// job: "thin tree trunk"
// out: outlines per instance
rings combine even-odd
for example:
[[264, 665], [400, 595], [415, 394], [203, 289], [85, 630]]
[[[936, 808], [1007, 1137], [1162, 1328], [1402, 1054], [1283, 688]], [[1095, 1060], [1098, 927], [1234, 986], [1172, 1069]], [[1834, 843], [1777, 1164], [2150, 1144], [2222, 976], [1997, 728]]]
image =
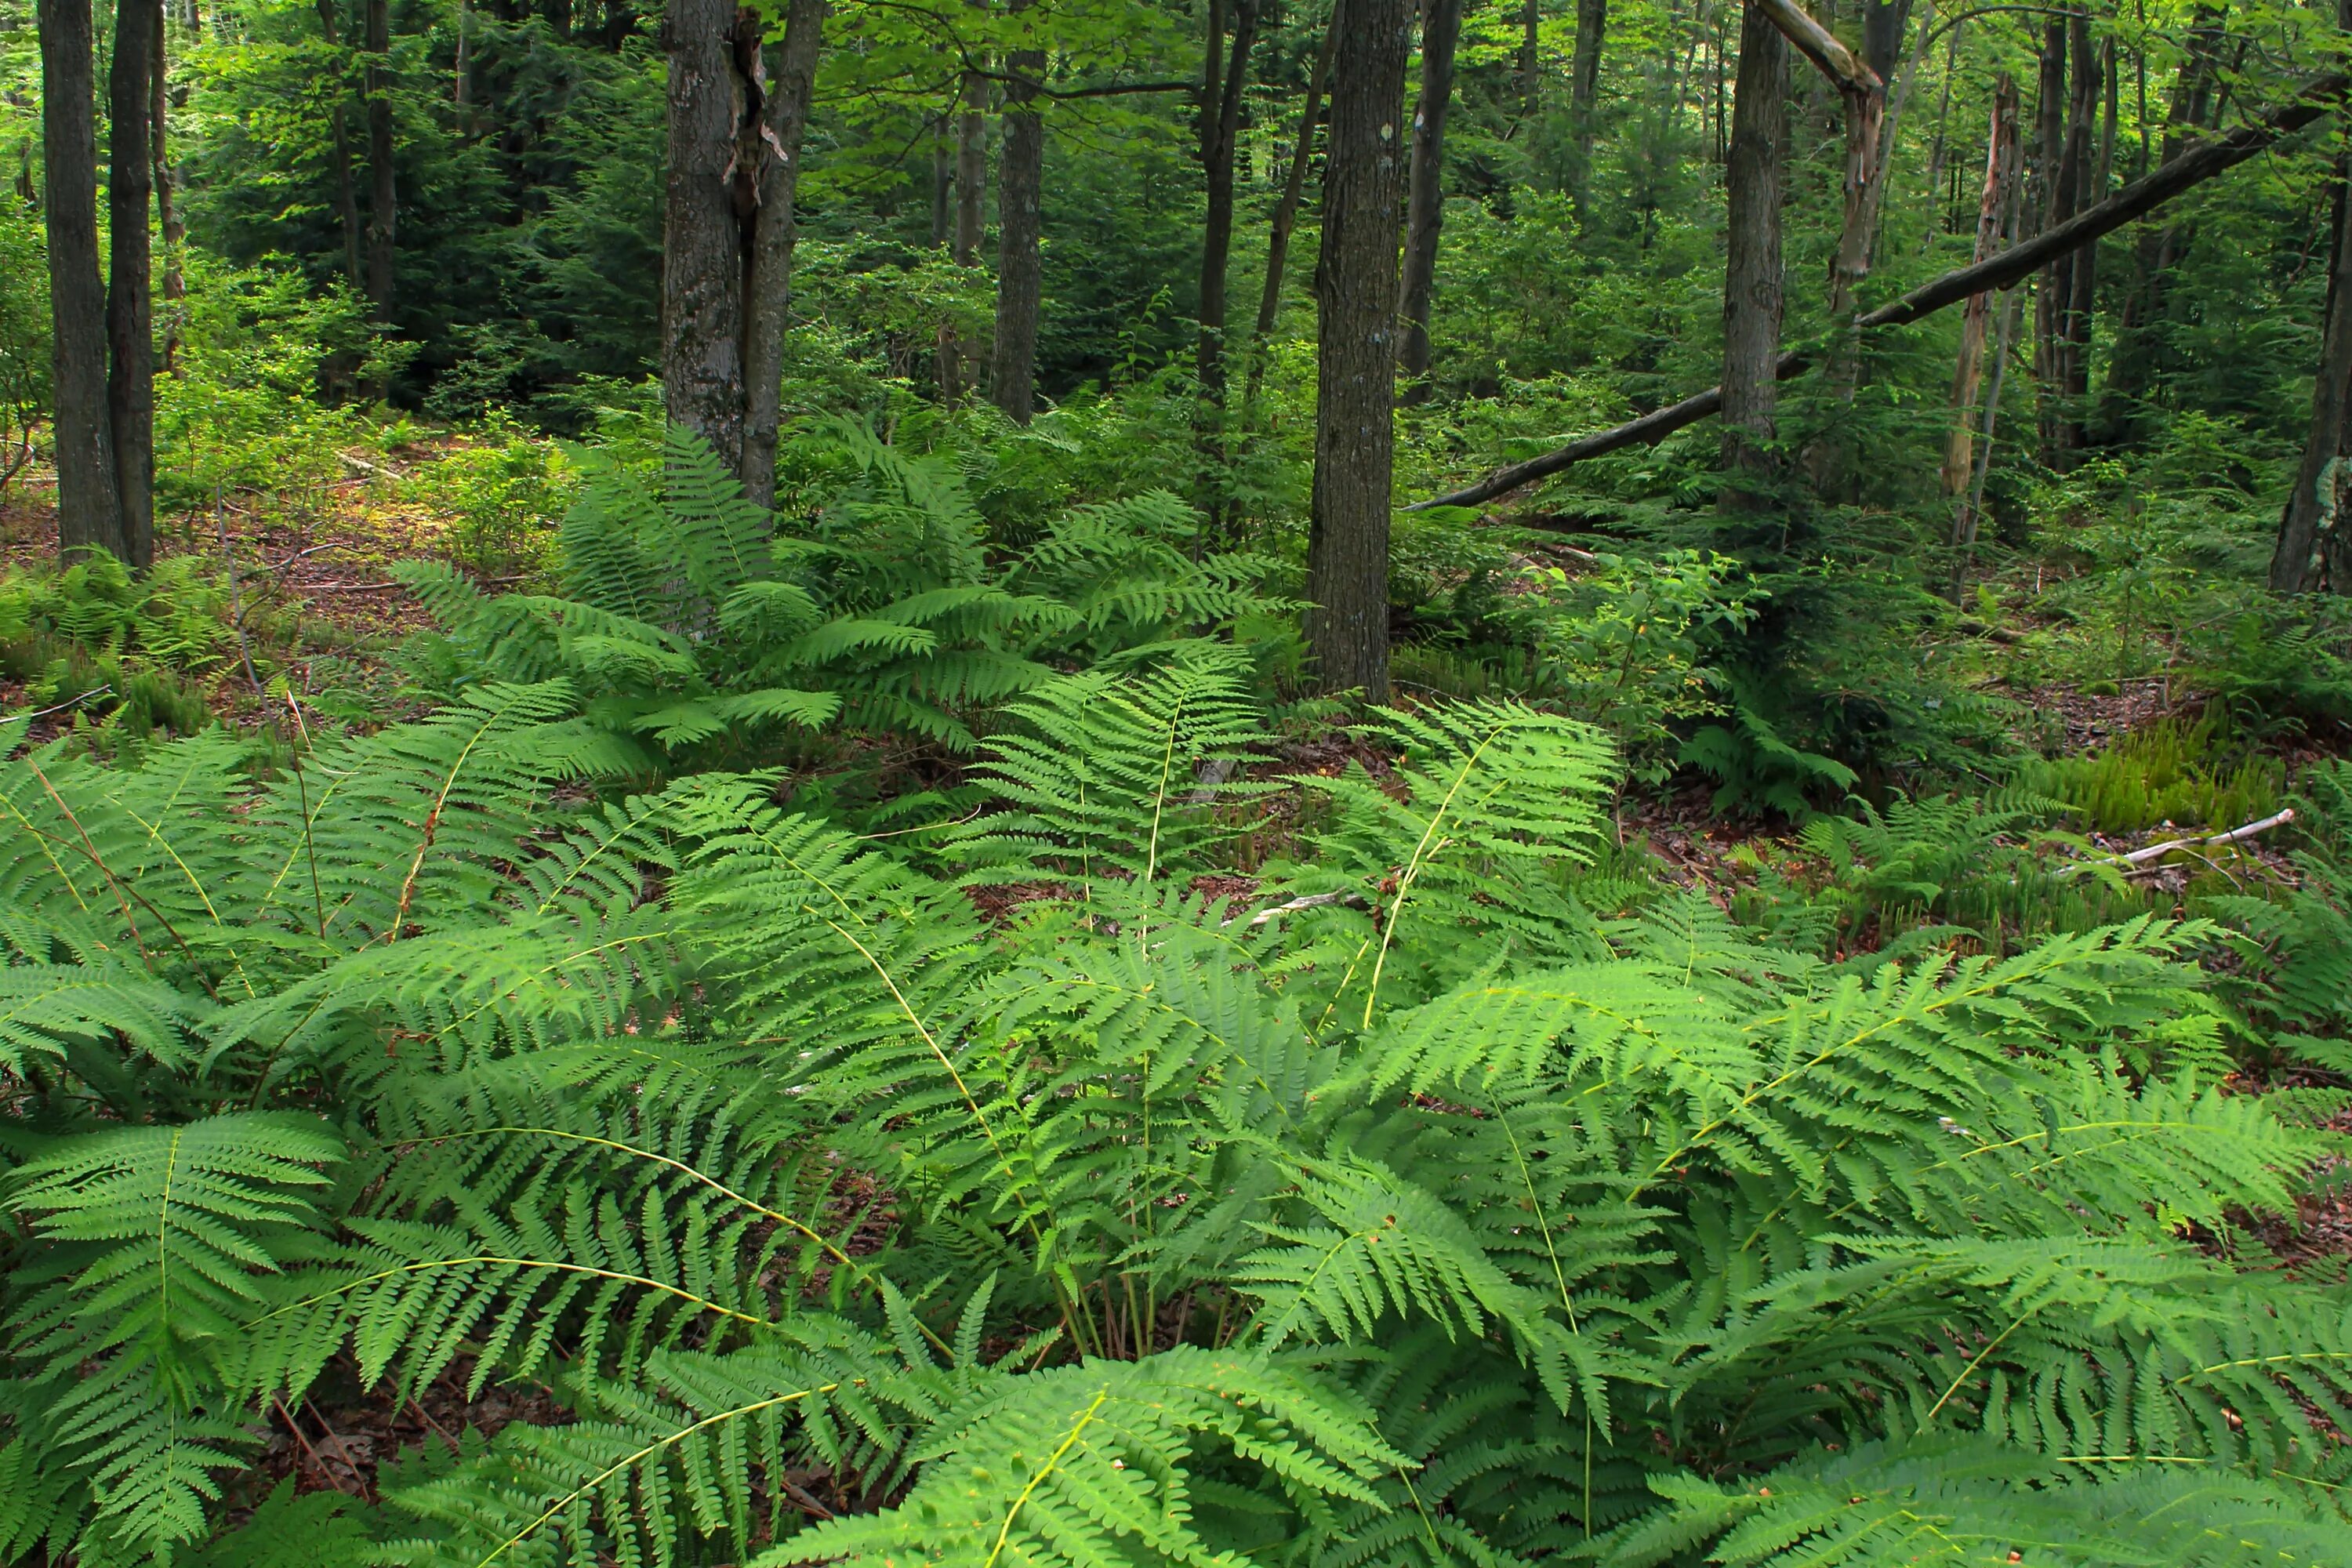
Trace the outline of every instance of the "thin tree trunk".
[[1931, 248], [1945, 222], [1944, 174], [1947, 154], [1949, 115], [1953, 87], [1958, 72], [1958, 55], [1966, 18], [1955, 20], [1947, 40], [1947, 55], [1941, 79], [1936, 127], [1932, 140], [1927, 183], [1931, 217], [1921, 243], [1922, 254]]
[[89, 0], [38, 0], [37, 32], [43, 68], [43, 136], [46, 184], [44, 205], [52, 322], [52, 425], [61, 556], [68, 561], [79, 553], [100, 548], [128, 561], [131, 552], [123, 532], [108, 400], [108, 316], [98, 237], [94, 43]]
[[664, 26], [668, 66], [663, 287], [665, 402], [670, 420], [705, 439], [730, 471], [740, 471], [744, 447], [743, 255], [735, 163], [740, 105], [748, 95], [738, 63], [738, 13], [731, 0], [672, 0]]
[[[2075, 253], [2063, 273], [2065, 289], [2058, 353], [2053, 456], [2060, 467], [2071, 466], [2084, 445], [2084, 410], [2092, 342], [2097, 247], [2095, 243]], [[2093, 44], [2087, 15], [2079, 12], [2068, 19], [2072, 82], [2066, 142], [2060, 179], [2071, 182], [2064, 216], [2095, 205], [2101, 194], [2095, 125], [2102, 95], [2102, 67]]]
[[1200, 296], [1195, 371], [1204, 417], [1223, 405], [1226, 382], [1224, 357], [1228, 279], [1234, 217], [1234, 187], [1239, 124], [1249, 53], [1254, 44], [1258, 17], [1257, 0], [1238, 0], [1234, 9], [1230, 58], [1220, 72], [1223, 5], [1220, 0], [1212, 6], [1213, 26], [1220, 31], [1210, 39], [1200, 122], [1200, 147], [1206, 185], [1206, 211], [1199, 276]]
[[[1041, 114], [1034, 107], [1047, 62], [1044, 49], [1018, 48], [1008, 54], [1003, 134], [999, 165], [1000, 248], [990, 385], [992, 401], [1018, 424], [1028, 425], [1034, 408], [1034, 365], [1042, 304], [1041, 208], [1045, 136]], [[1012, 10], [1027, 11], [1034, 0], [1013, 0]]]
[[1465, 0], [1426, 0], [1422, 41], [1423, 68], [1419, 100], [1414, 112], [1399, 313], [1402, 323], [1401, 367], [1408, 403], [1426, 400], [1432, 346], [1428, 329], [1443, 225], [1444, 132], [1452, 98], [1454, 59]]
[[[346, 276], [353, 289], [364, 289], [365, 279], [362, 258], [362, 226], [356, 197], [356, 186], [344, 96], [339, 93], [331, 111], [332, 172], [335, 177], [337, 206], [343, 243]], [[338, 75], [345, 68], [338, 35], [336, 14], [337, 0], [315, 0], [324, 41], [335, 55]]]
[[168, 61], [163, 5], [155, 5], [150, 107], [152, 163], [159, 227], [163, 247], [161, 292], [166, 306], [161, 314], [162, 367], [167, 374], [177, 374], [177, 353], [181, 333], [181, 310], [174, 307], [185, 297], [182, 260], [185, 234], [176, 204], [175, 178], [168, 156]]
[[1320, 684], [1328, 690], [1360, 689], [1376, 701], [1388, 696], [1388, 546], [1391, 509], [1399, 216], [1404, 184], [1398, 136], [1412, 21], [1411, 0], [1349, 0], [1335, 58], [1320, 264], [1318, 268], [1318, 417], [1307, 566], [1306, 632]]
[[152, 151], [149, 133], [161, 0], [118, 0], [113, 56], [110, 70], [109, 281], [106, 311], [109, 358], [107, 397], [125, 563], [142, 572], [152, 561], [153, 547], [153, 485], [154, 363], [150, 216], [153, 195]]
[[[960, 97], [964, 107], [958, 116], [954, 159], [956, 193], [950, 254], [955, 264], [968, 268], [976, 266], [984, 223], [985, 135], [986, 79], [977, 69], [964, 72]], [[963, 375], [965, 350], [951, 321], [943, 319], [939, 327], [936, 355], [940, 402], [948, 406], [961, 403], [965, 393]]]
[[1249, 363], [1245, 405], [1255, 405], [1265, 368], [1265, 349], [1277, 318], [1285, 278], [1288, 247], [1311, 159], [1322, 98], [1339, 35], [1338, 7], [1327, 26], [1313, 65], [1283, 191], [1271, 219], [1266, 262]]
[[936, 114], [932, 117], [931, 171], [930, 243], [934, 249], [946, 246], [950, 240], [953, 183], [953, 165], [947, 132], [947, 117]]
[[1786, 95], [1788, 70], [1786, 40], [1760, 5], [1745, 6], [1727, 168], [1727, 265], [1724, 298], [1723, 444], [1726, 506], [1741, 508], [1761, 505], [1778, 470], [1775, 371], [1783, 314], [1781, 220], [1784, 165], [1788, 134]]
[[1589, 197], [1592, 154], [1597, 136], [1598, 80], [1602, 62], [1609, 0], [1578, 0], [1576, 29], [1571, 57], [1570, 120], [1577, 150], [1571, 193], [1580, 206]]
[[388, 0], [364, 0], [366, 66], [364, 82], [367, 110], [370, 207], [367, 232], [367, 292], [379, 322], [391, 322], [394, 300], [396, 230], [396, 192], [389, 60], [390, 31]]
[[744, 292], [742, 352], [746, 403], [740, 476], [749, 498], [764, 508], [773, 503], [783, 342], [789, 327], [790, 274], [796, 237], [796, 193], [805, 129], [812, 104], [826, 8], [825, 0], [789, 0], [776, 74], [762, 84], [755, 72], [753, 84], [761, 93], [749, 153], [760, 172]]
[[[2020, 163], [2019, 132], [2020, 101], [2013, 79], [2004, 71], [1997, 80], [1989, 129], [1985, 174], [1972, 262], [1987, 261], [2002, 247]], [[1958, 498], [1967, 489], [1972, 470], [1973, 427], [1992, 297], [1982, 294], [1970, 296], [1965, 307], [1952, 397], [1954, 424], [1942, 472], [1942, 489], [1947, 496]]]
[[458, 0], [456, 20], [455, 58], [453, 74], [453, 102], [462, 112], [470, 102], [471, 45], [470, 9], [469, 0]]
[[1540, 32], [1541, 11], [1538, 0], [1525, 0], [1522, 19], [1522, 34], [1517, 64], [1523, 120], [1532, 121], [1538, 117], [1541, 108]]
[[1980, 436], [1977, 442], [1974, 473], [1964, 504], [1955, 517], [1954, 542], [1958, 548], [1950, 585], [1950, 598], [1957, 603], [1973, 559], [1973, 550], [1979, 535], [2007, 368], [2021, 318], [2021, 294], [2013, 287], [2003, 295], [2000, 319], [1995, 336], [1992, 369], [1986, 396]]

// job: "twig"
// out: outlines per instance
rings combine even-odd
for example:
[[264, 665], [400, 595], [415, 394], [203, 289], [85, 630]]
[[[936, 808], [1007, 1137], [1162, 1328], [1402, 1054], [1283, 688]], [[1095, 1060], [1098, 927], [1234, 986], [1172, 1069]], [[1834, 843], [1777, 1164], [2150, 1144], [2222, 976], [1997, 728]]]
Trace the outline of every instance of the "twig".
[[408, 1404], [426, 1427], [441, 1438], [454, 1454], [462, 1452], [462, 1445], [433, 1418], [418, 1399], [412, 1395], [408, 1400]]
[[2224, 846], [2246, 840], [2294, 820], [2295, 815], [2292, 808], [2284, 808], [2273, 816], [2216, 835], [2175, 838], [2129, 852], [2076, 863], [2062, 868], [2055, 875], [2063, 878], [2100, 867], [2122, 866], [2126, 876], [2152, 864], [2172, 851]]
[[[1248, 920], [1247, 928], [1254, 929], [1284, 915], [1314, 908], [1344, 903], [1355, 908], [1371, 909], [1370, 900], [1354, 890], [1339, 890], [1298, 897], [1260, 911]], [[1236, 916], [1223, 923], [1229, 925], [1241, 917]]]
[[[332, 1468], [328, 1465], [279, 1398], [272, 1395], [272, 1405], [316, 1469], [346, 1496], [364, 1496], [350, 1490]], [[356, 1483], [357, 1475], [354, 1468], [353, 1479]]]
[[109, 691], [112, 689], [109, 683], [66, 700], [36, 711], [26, 716], [28, 720], [36, 720], [75, 706], [90, 698]]
[[320, 1425], [323, 1433], [333, 1445], [345, 1465], [352, 1472], [355, 1482], [361, 1489], [359, 1494], [364, 1501], [368, 1499], [365, 1480], [361, 1477], [359, 1468], [342, 1439], [313, 1403], [305, 1400], [305, 1407]]

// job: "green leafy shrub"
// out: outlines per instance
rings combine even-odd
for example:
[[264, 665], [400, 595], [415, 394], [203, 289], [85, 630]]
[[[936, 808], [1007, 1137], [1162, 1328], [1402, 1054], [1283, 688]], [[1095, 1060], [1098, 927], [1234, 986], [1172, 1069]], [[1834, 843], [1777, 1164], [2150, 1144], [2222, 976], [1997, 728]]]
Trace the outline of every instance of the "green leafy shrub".
[[2131, 833], [2159, 826], [2231, 827], [2273, 813], [2284, 786], [2284, 766], [2274, 757], [2242, 753], [2232, 762], [2223, 745], [2217, 718], [2210, 712], [2194, 721], [2169, 719], [2124, 735], [2096, 753], [2029, 762], [2021, 772], [2020, 784], [2075, 811], [2089, 828], [2105, 833]]
[[[1603, 922], [1565, 889], [1598, 839], [1614, 757], [1590, 728], [1504, 702], [1378, 715], [1367, 739], [1382, 769], [1292, 781], [1324, 802], [1298, 857], [1240, 891], [1195, 892], [1270, 781], [1216, 782], [1265, 729], [1235, 654], [1194, 651], [1141, 672], [1071, 675], [1015, 699], [975, 771], [993, 807], [937, 834], [936, 869], [773, 802], [772, 777], [704, 774], [649, 796], [591, 795], [633, 760], [561, 684], [487, 688], [425, 721], [334, 743], [260, 785], [218, 731], [112, 771], [51, 752], [0, 767], [6, 1349], [0, 1417], [0, 1554], [121, 1561], [205, 1540], [206, 1561], [344, 1563], [1442, 1562], [1885, 1561], [2041, 1520], [2054, 1561], [2343, 1561], [2345, 1457], [2313, 1430], [2352, 1415], [2352, 1298], [2313, 1275], [2242, 1269], [2197, 1241], [2289, 1205], [2325, 1137], [2218, 1089], [2220, 1028], [2181, 953], [2202, 931], [2147, 919], [1993, 956], [1844, 966], [1758, 944], [1695, 897]], [[221, 1475], [252, 1452], [263, 1412], [300, 1406], [330, 1368], [391, 1400], [447, 1378], [530, 1380], [570, 1415], [379, 1473], [383, 1505], [275, 1500], [225, 1536]]]
[[575, 487], [571, 466], [554, 444], [524, 431], [503, 413], [492, 413], [470, 434], [467, 444], [447, 450], [401, 486], [405, 496], [445, 518], [449, 552], [457, 563], [479, 575], [526, 574], [542, 563], [552, 544], [556, 525], [570, 505]]
[[48, 412], [50, 365], [49, 319], [45, 239], [37, 215], [12, 195], [0, 195], [0, 499], [5, 499], [13, 481], [31, 464], [36, 449], [36, 433]]
[[211, 721], [200, 681], [234, 653], [228, 595], [221, 580], [189, 557], [170, 557], [136, 579], [110, 554], [82, 557], [65, 570], [31, 566], [0, 574], [0, 670], [23, 681], [34, 709], [72, 708], [75, 725], [97, 724], [92, 737], [110, 746], [121, 740], [142, 742], [157, 731], [189, 735]]

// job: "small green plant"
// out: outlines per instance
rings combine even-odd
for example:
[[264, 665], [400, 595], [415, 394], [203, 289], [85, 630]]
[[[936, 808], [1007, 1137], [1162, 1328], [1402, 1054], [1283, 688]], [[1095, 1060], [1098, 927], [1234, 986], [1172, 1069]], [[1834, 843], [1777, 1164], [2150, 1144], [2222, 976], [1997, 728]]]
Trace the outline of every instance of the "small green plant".
[[36, 434], [47, 411], [50, 371], [49, 313], [43, 233], [37, 213], [11, 194], [0, 194], [0, 499], [6, 498], [13, 481], [31, 465], [36, 450]]
[[1711, 808], [1718, 814], [1773, 812], [1798, 821], [1812, 816], [1819, 795], [1849, 790], [1859, 779], [1854, 770], [1832, 757], [1805, 751], [1783, 739], [1777, 726], [1735, 685], [1728, 722], [1704, 725], [1681, 745], [1677, 758], [1717, 780]]
[[451, 559], [478, 576], [527, 575], [543, 563], [553, 544], [556, 528], [577, 491], [574, 470], [555, 444], [524, 430], [501, 410], [493, 410], [467, 437], [466, 444], [449, 449], [401, 487], [404, 494], [446, 520]]
[[2020, 772], [2021, 785], [2068, 806], [2093, 831], [2125, 835], [2159, 826], [2227, 828], [2274, 812], [2284, 787], [2284, 766], [2273, 757], [2244, 753], [2231, 760], [2218, 717], [2210, 710], [2192, 721], [2168, 719], [2123, 736], [2095, 754], [2028, 762]]

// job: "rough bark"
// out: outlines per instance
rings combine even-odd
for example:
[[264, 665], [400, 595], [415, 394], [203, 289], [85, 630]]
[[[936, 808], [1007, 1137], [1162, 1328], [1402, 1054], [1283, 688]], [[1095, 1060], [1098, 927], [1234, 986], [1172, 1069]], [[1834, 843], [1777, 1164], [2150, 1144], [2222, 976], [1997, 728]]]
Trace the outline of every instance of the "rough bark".
[[185, 297], [182, 264], [186, 228], [176, 202], [176, 179], [168, 154], [168, 64], [163, 6], [159, 4], [153, 9], [154, 29], [152, 60], [150, 113], [151, 151], [159, 230], [163, 248], [160, 289], [165, 304], [161, 321], [161, 364], [166, 374], [176, 374], [177, 352], [180, 341], [181, 312], [172, 307]]
[[789, 325], [790, 276], [796, 235], [796, 195], [803, 142], [813, 98], [826, 6], [825, 0], [789, 0], [775, 74], [762, 82], [765, 71], [754, 68], [752, 84], [761, 94], [757, 111], [758, 132], [749, 151], [759, 174], [744, 292], [742, 358], [746, 405], [740, 477], [750, 498], [763, 507], [773, 503], [783, 342]]
[[[2013, 79], [2005, 71], [1998, 78], [1989, 127], [1986, 167], [1972, 263], [1983, 263], [1998, 253], [2010, 237], [2005, 234], [2020, 166], [2019, 126], [2020, 102]], [[1971, 295], [1966, 303], [1952, 394], [1954, 424], [1941, 476], [1945, 495], [1958, 498], [1968, 487], [1973, 468], [1974, 420], [1992, 302], [1990, 294]]]
[[1576, 147], [1573, 194], [1582, 202], [1589, 187], [1592, 153], [1597, 136], [1598, 84], [1605, 41], [1608, 0], [1578, 0], [1576, 27], [1570, 62], [1570, 121]]
[[[2253, 157], [2334, 110], [2347, 93], [2347, 77], [2333, 73], [2311, 79], [2296, 97], [2223, 135], [2213, 137], [2054, 229], [2045, 230], [1984, 263], [1955, 269], [1862, 316], [1859, 324], [1866, 331], [1909, 324], [1979, 293], [2009, 288], [2063, 256], [2145, 216], [2170, 200]], [[1718, 385], [1614, 427], [1500, 469], [1457, 491], [1416, 503], [1411, 510], [1479, 503], [1598, 456], [1657, 440], [1724, 409], [1724, 389]], [[1774, 370], [1779, 380], [1790, 379], [1814, 363], [1808, 353], [1781, 353]]]
[[[345, 103], [340, 94], [331, 110], [331, 164], [335, 179], [337, 207], [344, 249], [346, 277], [354, 289], [364, 289], [365, 279], [362, 258], [362, 232], [357, 202], [354, 169]], [[341, 62], [336, 11], [337, 0], [317, 0], [316, 8], [325, 43]]]
[[[2352, 152], [2338, 154], [2332, 192], [2334, 218], [2321, 348], [2314, 386], [2312, 414], [2305, 449], [2284, 511], [2268, 576], [2270, 587], [2284, 594], [2306, 591], [2325, 581], [2338, 594], [2352, 594], [2352, 523], [2340, 510], [2352, 490]], [[2338, 26], [2352, 32], [2352, 0], [2339, 0]]]
[[1423, 28], [1421, 92], [1415, 108], [1408, 182], [1407, 216], [1399, 308], [1402, 327], [1401, 364], [1407, 402], [1420, 402], [1428, 396], [1427, 375], [1433, 353], [1428, 329], [1443, 223], [1444, 132], [1452, 100], [1454, 60], [1465, 0], [1426, 0]]
[[389, 64], [390, 33], [388, 0], [364, 0], [365, 92], [370, 178], [370, 201], [367, 228], [366, 289], [378, 321], [391, 321], [394, 301], [396, 231], [396, 178]]
[[664, 26], [668, 66], [663, 287], [665, 400], [670, 420], [705, 438], [730, 470], [740, 471], [744, 443], [743, 256], [732, 167], [737, 146], [739, 105], [744, 99], [735, 46], [739, 15], [731, 0], [672, 0]]
[[[990, 385], [992, 402], [1018, 424], [1028, 425], [1034, 409], [1034, 366], [1042, 306], [1041, 207], [1045, 133], [1035, 104], [1047, 60], [1042, 49], [1022, 48], [1009, 53], [999, 172], [1000, 242]], [[1013, 0], [1013, 10], [1026, 11], [1034, 0]]]
[[1757, 505], [1778, 472], [1775, 372], [1783, 313], [1781, 212], [1787, 138], [1787, 41], [1762, 6], [1745, 7], [1727, 163], [1727, 264], [1724, 295], [1724, 365], [1721, 403], [1725, 424], [1722, 454], [1727, 506]]
[[1321, 103], [1339, 33], [1337, 7], [1332, 21], [1328, 24], [1312, 68], [1282, 193], [1271, 219], [1266, 263], [1254, 332], [1245, 403], [1255, 404], [1265, 368], [1264, 347], [1276, 321], [1285, 279], [1287, 252], [1311, 160]]
[[1912, 0], [1863, 0], [1863, 62], [1882, 82], [1891, 79], [1902, 56], [1902, 40]]
[[1333, 64], [1329, 146], [1324, 187], [1322, 248], [1318, 270], [1318, 417], [1307, 566], [1306, 632], [1319, 681], [1327, 690], [1360, 689], [1375, 700], [1388, 695], [1388, 548], [1391, 505], [1398, 220], [1403, 181], [1400, 125], [1412, 18], [1411, 0], [1349, 0]]
[[1235, 160], [1247, 64], [1258, 21], [1258, 0], [1236, 0], [1233, 12], [1230, 56], [1220, 70], [1223, 4], [1212, 5], [1213, 33], [1208, 47], [1200, 121], [1200, 151], [1204, 168], [1206, 207], [1200, 269], [1196, 374], [1203, 411], [1223, 407], [1226, 383], [1224, 355], [1227, 318], [1227, 289], [1233, 230]]
[[118, 498], [107, 392], [107, 315], [96, 216], [95, 63], [90, 0], [38, 0], [37, 27], [43, 70], [44, 210], [52, 316], [52, 425], [61, 556], [103, 548], [128, 560]]
[[113, 55], [110, 69], [109, 282], [106, 309], [108, 411], [124, 561], [142, 571], [152, 561], [153, 547], [154, 360], [150, 213], [154, 192], [150, 136], [155, 43], [162, 0], [118, 0]]

